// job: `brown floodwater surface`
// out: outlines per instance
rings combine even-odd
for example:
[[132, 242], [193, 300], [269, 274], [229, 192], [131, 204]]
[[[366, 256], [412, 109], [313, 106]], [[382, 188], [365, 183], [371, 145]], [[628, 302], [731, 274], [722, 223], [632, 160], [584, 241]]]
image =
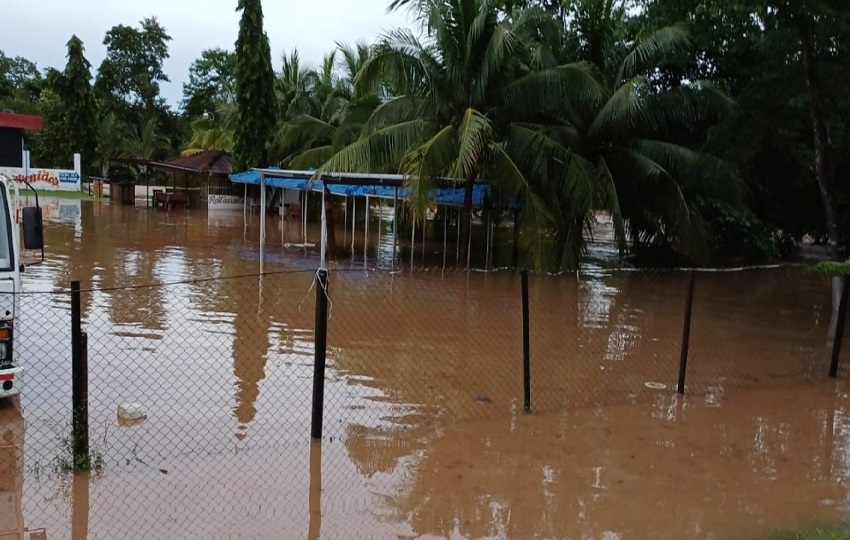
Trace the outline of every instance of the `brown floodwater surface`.
[[[838, 381], [827, 379], [833, 318], [830, 282], [800, 267], [697, 273], [685, 397], [676, 393], [688, 272], [623, 270], [609, 242], [593, 247], [579, 274], [530, 277], [532, 414], [523, 414], [522, 331], [518, 275], [505, 271], [453, 271], [454, 238], [446, 240], [445, 268], [440, 226], [432, 223], [411, 250], [409, 229], [399, 235], [400, 256], [393, 258], [392, 223], [372, 221], [367, 242], [360, 222], [351, 252], [351, 230], [335, 234], [348, 251], [330, 264], [328, 342], [322, 442], [310, 441], [318, 228], [269, 218], [260, 277], [257, 215], [151, 210], [90, 201], [46, 200], [46, 262], [25, 272], [18, 346], [28, 368], [20, 409], [6, 403], [0, 410], [0, 533], [16, 538], [443, 538], [708, 539], [763, 538], [775, 532], [843, 526], [850, 521], [850, 396], [846, 350]], [[90, 474], [68, 474], [71, 403], [69, 281], [82, 281], [81, 312], [88, 339], [90, 433], [93, 459], [103, 467]], [[141, 403], [147, 418], [124, 422], [116, 416], [121, 403]], [[472, 262], [486, 260], [485, 229], [477, 226]], [[511, 258], [509, 244], [490, 253], [496, 262]], [[509, 225], [495, 236], [511, 238]]]

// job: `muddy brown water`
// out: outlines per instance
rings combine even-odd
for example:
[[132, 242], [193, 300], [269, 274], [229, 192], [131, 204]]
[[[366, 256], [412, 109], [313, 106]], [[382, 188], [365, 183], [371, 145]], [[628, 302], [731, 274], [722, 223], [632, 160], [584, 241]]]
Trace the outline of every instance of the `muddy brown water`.
[[[434, 238], [411, 254], [408, 235], [399, 241], [403, 253], [393, 265], [390, 226], [372, 221], [365, 256], [361, 227], [351, 253], [332, 264], [323, 442], [310, 443], [316, 247], [302, 247], [301, 228], [270, 217], [262, 278], [258, 276], [257, 217], [189, 211], [157, 211], [92, 202], [47, 200], [47, 262], [26, 271], [20, 346], [28, 359], [27, 385], [19, 409], [0, 407], [0, 532], [30, 538], [760, 538], [776, 531], [841, 526], [850, 518], [850, 387], [826, 378], [832, 308], [829, 282], [798, 267], [698, 274], [686, 396], [675, 395], [687, 273], [614, 271], [618, 263], [605, 245], [594, 250], [579, 276], [531, 276], [532, 415], [522, 413], [522, 347], [518, 276], [506, 271], [465, 273], [443, 268], [442, 240]], [[71, 279], [81, 280], [83, 323], [89, 339], [91, 444], [104, 469], [89, 476], [63, 473], [70, 422], [70, 303], [66, 290]], [[141, 402], [148, 418], [131, 424], [117, 419], [118, 403]], [[510, 256], [509, 248], [495, 251], [496, 262]], [[480, 230], [475, 258], [484, 261]], [[317, 230], [310, 226], [306, 244], [316, 242]], [[335, 235], [350, 244], [350, 232]]]

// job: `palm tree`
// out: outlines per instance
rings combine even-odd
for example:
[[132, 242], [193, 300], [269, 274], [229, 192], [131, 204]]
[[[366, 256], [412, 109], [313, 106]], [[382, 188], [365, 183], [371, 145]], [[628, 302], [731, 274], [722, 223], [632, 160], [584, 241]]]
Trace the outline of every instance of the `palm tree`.
[[125, 141], [124, 150], [124, 157], [130, 158], [143, 161], [149, 161], [162, 151], [168, 147], [169, 143], [168, 138], [161, 133], [156, 118], [151, 117], [139, 125], [130, 135]]
[[[534, 187], [549, 203], [556, 223], [554, 263], [562, 267], [576, 265], [596, 210], [604, 209], [610, 211], [622, 250], [630, 238], [636, 251], [645, 245], [660, 245], [679, 252], [690, 252], [704, 239], [696, 202], [700, 196], [735, 197], [739, 191], [737, 179], [721, 161], [679, 143], [690, 131], [729, 111], [733, 103], [721, 92], [705, 82], [660, 89], [652, 80], [659, 60], [689, 45], [686, 33], [677, 27], [665, 28], [635, 43], [630, 49], [623, 46], [624, 39], [613, 40], [605, 31], [621, 27], [610, 20], [624, 14], [612, 0], [586, 0], [584, 4], [606, 4], [609, 14], [600, 14], [598, 9], [584, 9], [594, 17], [594, 21], [578, 21], [581, 49], [578, 53], [590, 59], [530, 73], [505, 89], [505, 105], [522, 103], [524, 108], [515, 110], [514, 117], [525, 121], [512, 123], [507, 140], [509, 149], [543, 152], [550, 156], [549, 164], [532, 177], [546, 180]], [[534, 163], [521, 163], [532, 168]]]
[[108, 178], [109, 170], [114, 159], [120, 156], [122, 148], [126, 140], [126, 129], [119, 121], [114, 112], [110, 112], [101, 119], [98, 126], [97, 137], [96, 158], [101, 170], [102, 177]]
[[544, 231], [549, 220], [542, 201], [530, 188], [530, 182], [500, 138], [506, 120], [503, 115], [502, 90], [520, 71], [518, 59], [530, 49], [525, 31], [537, 24], [532, 16], [509, 22], [501, 18], [496, 3], [486, 0], [421, 0], [413, 7], [428, 35], [421, 39], [409, 30], [395, 30], [385, 35], [370, 58], [365, 62], [355, 79], [355, 84], [373, 88], [382, 87], [394, 97], [385, 100], [369, 117], [358, 140], [338, 151], [320, 167], [317, 177], [323, 171], [402, 172], [410, 192], [409, 207], [415, 219], [423, 219], [432, 187], [439, 179], [448, 178], [464, 186], [465, 194], [461, 217], [460, 260], [466, 260], [474, 184], [485, 179], [484, 174], [499, 174], [490, 179], [499, 182], [508, 194], [521, 196], [526, 208], [526, 216], [538, 223], [537, 231]]
[[226, 152], [232, 152], [234, 144], [235, 130], [234, 124], [236, 108], [234, 103], [226, 103], [218, 107], [217, 112], [192, 121], [192, 134], [184, 153], [194, 153], [207, 150], [222, 150]]
[[[277, 147], [289, 165], [296, 168], [318, 167], [340, 150], [358, 138], [366, 122], [381, 102], [373, 89], [355, 82], [356, 75], [370, 57], [370, 48], [361, 42], [352, 46], [337, 44], [341, 57], [337, 61], [335, 53], [325, 57], [317, 85], [312, 92], [314, 102], [313, 113], [300, 113], [280, 127]], [[330, 64], [329, 60], [336, 60], [335, 66]]]
[[161, 133], [156, 118], [150, 117], [131, 132], [129, 137], [125, 141], [123, 152], [123, 157], [132, 159], [136, 162], [142, 179], [147, 187], [147, 166], [150, 161], [164, 150], [168, 148], [169, 142], [168, 138]]

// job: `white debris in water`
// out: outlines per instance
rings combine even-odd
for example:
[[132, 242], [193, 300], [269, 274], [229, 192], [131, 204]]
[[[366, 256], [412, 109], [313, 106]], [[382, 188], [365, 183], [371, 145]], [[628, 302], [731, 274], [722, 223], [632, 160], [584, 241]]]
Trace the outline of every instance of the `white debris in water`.
[[147, 417], [146, 412], [142, 404], [138, 403], [123, 403], [118, 406], [118, 417], [124, 420], [135, 420], [142, 419]]

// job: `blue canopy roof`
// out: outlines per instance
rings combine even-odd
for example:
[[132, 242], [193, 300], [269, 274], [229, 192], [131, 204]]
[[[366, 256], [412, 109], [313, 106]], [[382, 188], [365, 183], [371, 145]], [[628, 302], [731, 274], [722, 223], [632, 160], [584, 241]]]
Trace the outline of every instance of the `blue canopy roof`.
[[[370, 196], [391, 199], [395, 196], [396, 188], [388, 186], [358, 185], [328, 184], [328, 190], [332, 195], [361, 197]], [[303, 191], [307, 190], [321, 192], [324, 188], [324, 184], [321, 180], [311, 181], [301, 178], [289, 178], [273, 176], [266, 176], [265, 181], [266, 186]], [[463, 203], [464, 190], [461, 186], [457, 188], [439, 188], [432, 190], [431, 197], [434, 202], [440, 205], [461, 207]], [[259, 185], [261, 177], [259, 172], [251, 170], [228, 175], [232, 182]], [[475, 184], [473, 188], [473, 207], [479, 208], [484, 206], [485, 202], [490, 195], [490, 186], [485, 184]], [[407, 199], [409, 192], [408, 188], [398, 188], [398, 198]]]

